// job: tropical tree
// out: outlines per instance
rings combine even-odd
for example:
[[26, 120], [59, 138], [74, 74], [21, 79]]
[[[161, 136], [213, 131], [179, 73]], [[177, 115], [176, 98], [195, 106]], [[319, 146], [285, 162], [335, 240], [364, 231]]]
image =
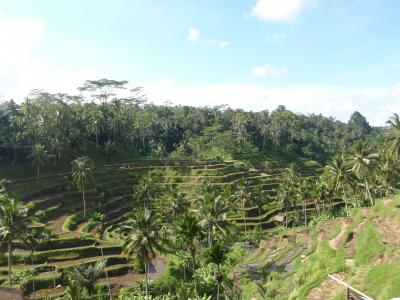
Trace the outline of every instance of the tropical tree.
[[370, 153], [368, 150], [368, 144], [364, 142], [360, 141], [356, 145], [354, 150], [352, 154], [350, 155], [349, 160], [352, 166], [351, 170], [364, 182], [365, 194], [365, 199], [369, 199], [372, 205], [374, 204], [374, 200], [370, 190], [370, 186], [369, 177], [375, 169], [379, 156], [379, 154], [375, 153]]
[[70, 280], [68, 280], [68, 284], [65, 290], [64, 295], [64, 300], [83, 300], [83, 297], [82, 288], [79, 283], [75, 283], [74, 281]]
[[32, 164], [36, 167], [36, 175], [37, 181], [39, 181], [40, 175], [40, 166], [44, 165], [47, 160], [48, 157], [44, 147], [42, 144], [38, 143], [37, 143], [32, 146], [29, 156], [32, 160]]
[[11, 286], [12, 280], [12, 265], [13, 245], [13, 241], [18, 240], [16, 239], [22, 240], [24, 235], [28, 232], [28, 226], [31, 222], [31, 218], [28, 215], [29, 206], [24, 206], [18, 201], [10, 197], [4, 193], [0, 193], [0, 239], [7, 244], [8, 258], [8, 264], [9, 282]]
[[194, 213], [198, 216], [199, 220], [199, 224], [207, 233], [207, 237], [208, 245], [211, 246], [213, 245], [214, 237], [217, 232], [225, 236], [227, 235], [229, 230], [232, 225], [228, 218], [227, 219], [227, 214], [231, 209], [221, 195], [217, 195], [215, 191], [211, 190], [205, 190], [204, 193], [198, 194], [194, 201]]
[[168, 216], [172, 216], [172, 219], [175, 220], [184, 213], [188, 209], [189, 205], [185, 198], [184, 194], [180, 192], [176, 186], [172, 185], [167, 185], [163, 197], [160, 198], [162, 210], [164, 215]]
[[238, 184], [236, 192], [233, 194], [233, 198], [234, 202], [241, 206], [243, 221], [244, 219], [245, 236], [246, 242], [248, 238], [247, 235], [247, 230], [246, 213], [246, 209], [248, 205], [256, 204], [255, 203], [254, 199], [252, 196], [251, 192], [247, 190], [245, 181], [242, 181]]
[[277, 193], [277, 196], [278, 204], [281, 210], [285, 212], [285, 226], [288, 227], [289, 219], [289, 210], [292, 208], [293, 204], [294, 197], [293, 186], [289, 185], [285, 182], [282, 182], [279, 186]]
[[354, 176], [352, 175], [351, 170], [348, 164], [347, 164], [343, 155], [336, 155], [332, 160], [330, 164], [325, 167], [325, 175], [327, 186], [332, 189], [335, 193], [340, 194], [342, 198], [345, 203], [346, 214], [349, 215], [348, 205], [348, 201], [346, 193], [350, 188], [354, 188], [355, 182]]
[[106, 217], [106, 215], [102, 213], [98, 212], [94, 212], [90, 217], [89, 220], [89, 224], [93, 224], [95, 227], [96, 225], [98, 226], [97, 231], [97, 233], [96, 233], [100, 240], [101, 239], [102, 239], [104, 232], [104, 228]]
[[112, 141], [107, 141], [104, 145], [104, 151], [106, 155], [106, 159], [108, 164], [110, 161], [111, 156], [116, 150], [116, 148], [115, 143], [111, 142]]
[[147, 202], [153, 200], [157, 192], [157, 189], [154, 183], [152, 176], [148, 175], [144, 176], [140, 179], [138, 184], [133, 187], [134, 191], [133, 195], [133, 199], [139, 202], [139, 201], [143, 201], [144, 208], [146, 208], [146, 206]]
[[182, 220], [177, 223], [176, 229], [178, 236], [182, 237], [186, 246], [187, 251], [190, 255], [191, 259], [192, 272], [195, 273], [196, 252], [197, 250], [195, 243], [196, 239], [198, 239], [201, 233], [201, 229], [199, 225], [198, 220], [194, 214], [186, 213]]
[[123, 234], [124, 244], [123, 248], [129, 258], [135, 258], [140, 260], [145, 270], [145, 285], [146, 295], [148, 295], [149, 276], [149, 267], [151, 262], [156, 256], [157, 251], [163, 251], [165, 250], [161, 243], [162, 239], [160, 235], [160, 220], [159, 216], [154, 214], [146, 208], [143, 210], [130, 215], [126, 224], [120, 228]]
[[73, 180], [72, 183], [78, 190], [82, 191], [83, 209], [83, 216], [86, 217], [86, 208], [85, 191], [88, 185], [93, 184], [93, 176], [94, 164], [92, 160], [87, 156], [83, 156], [72, 161], [72, 176]]
[[[99, 212], [95, 212], [90, 216], [89, 220], [89, 224], [98, 225], [96, 234], [101, 241], [104, 233], [104, 227], [106, 218], [105, 214]], [[106, 268], [105, 266], [104, 270], [106, 277], [108, 289], [109, 296], [111, 299], [111, 286], [110, 286], [108, 273]], [[103, 247], [100, 240], [99, 244], [100, 249], [102, 258], [104, 259], [104, 254]]]
[[7, 193], [10, 185], [11, 185], [11, 181], [7, 179], [4, 178], [0, 180], [0, 193]]
[[223, 274], [221, 274], [221, 265], [225, 262], [226, 256], [228, 252], [227, 248], [226, 248], [219, 243], [215, 243], [213, 246], [207, 249], [206, 250], [204, 254], [206, 262], [215, 264], [217, 267], [217, 269], [214, 275], [217, 283], [217, 294], [216, 299], [219, 300], [220, 296], [220, 286], [223, 280]]
[[400, 159], [400, 118], [398, 114], [394, 114], [387, 122], [388, 125], [389, 123], [389, 129], [387, 133], [386, 141], [386, 145], [385, 149], [388, 156], [394, 160], [396, 160]]
[[105, 261], [100, 261], [93, 264], [82, 264], [75, 266], [69, 271], [68, 276], [69, 280], [82, 288], [85, 288], [87, 292], [89, 297], [93, 296], [95, 292], [95, 286], [98, 279], [102, 276], [105, 265]]

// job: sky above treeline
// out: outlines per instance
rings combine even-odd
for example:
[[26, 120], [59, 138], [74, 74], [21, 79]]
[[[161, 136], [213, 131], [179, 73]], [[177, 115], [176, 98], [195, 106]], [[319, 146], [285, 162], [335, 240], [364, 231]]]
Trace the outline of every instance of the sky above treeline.
[[208, 106], [227, 104], [231, 107], [257, 111], [274, 109], [281, 104], [296, 112], [307, 113], [321, 113], [346, 122], [353, 111], [358, 110], [374, 125], [383, 125], [393, 112], [400, 113], [400, 1], [396, 0], [192, 0], [56, 0], [0, 0], [0, 99], [22, 101], [32, 89], [42, 89], [52, 92], [78, 93], [76, 89], [87, 79], [105, 78], [128, 81], [131, 87], [142, 86], [150, 101], [159, 104], [170, 102], [183, 105]]

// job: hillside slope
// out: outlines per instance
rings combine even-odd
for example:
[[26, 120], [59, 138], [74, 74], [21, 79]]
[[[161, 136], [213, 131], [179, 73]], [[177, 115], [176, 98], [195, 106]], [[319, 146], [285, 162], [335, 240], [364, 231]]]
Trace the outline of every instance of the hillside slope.
[[[260, 243], [259, 248], [252, 250], [234, 271], [240, 279], [242, 286], [248, 290], [249, 298], [254, 297], [258, 299], [305, 299], [309, 300], [328, 299], [345, 299], [345, 289], [326, 275], [331, 274], [344, 281], [376, 300], [390, 299], [400, 295], [400, 194], [392, 198], [378, 200], [375, 206], [371, 208], [358, 208], [353, 210], [350, 217], [344, 217], [333, 220], [322, 220], [311, 227], [290, 230]], [[254, 279], [258, 280], [258, 285]]]

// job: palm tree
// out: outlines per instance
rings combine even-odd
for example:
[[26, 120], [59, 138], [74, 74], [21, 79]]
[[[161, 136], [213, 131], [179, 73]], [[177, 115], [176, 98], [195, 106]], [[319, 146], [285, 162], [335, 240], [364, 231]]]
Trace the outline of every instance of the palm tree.
[[95, 285], [97, 281], [101, 276], [105, 267], [105, 261], [100, 261], [94, 264], [81, 264], [73, 267], [68, 275], [70, 281], [82, 288], [85, 288], [88, 294], [89, 298], [92, 297], [95, 291]]
[[82, 289], [80, 285], [70, 280], [68, 280], [68, 285], [66, 289], [65, 290], [64, 300], [82, 300], [83, 298], [82, 293]]
[[93, 176], [94, 164], [92, 160], [87, 156], [83, 156], [72, 161], [72, 170], [73, 184], [78, 190], [82, 191], [83, 207], [83, 214], [86, 218], [86, 207], [85, 194], [85, 190], [87, 186], [93, 183]]
[[292, 186], [288, 185], [286, 182], [282, 182], [279, 186], [277, 193], [277, 198], [281, 211], [285, 211], [285, 226], [288, 227], [289, 211], [293, 204], [293, 202], [292, 204], [293, 199], [291, 194], [293, 194], [292, 190]]
[[343, 199], [345, 203], [345, 207], [347, 216], [349, 215], [348, 207], [348, 203], [346, 195], [346, 189], [354, 187], [354, 179], [352, 175], [348, 165], [346, 163], [343, 155], [338, 155], [333, 158], [332, 162], [325, 167], [325, 174], [327, 182], [328, 187], [329, 187], [336, 193], [341, 193]]
[[145, 208], [146, 208], [146, 204], [148, 200], [152, 200], [154, 197], [156, 193], [156, 187], [151, 176], [149, 176], [151, 175], [145, 176], [140, 179], [138, 184], [134, 187], [133, 199], [139, 202], [139, 201], [143, 201], [144, 207]]
[[[101, 240], [104, 233], [104, 229], [105, 221], [106, 217], [105, 214], [99, 212], [95, 212], [90, 216], [89, 223], [92, 224], [98, 225], [97, 232], [96, 236], [97, 235], [100, 240], [99, 242], [99, 246], [101, 251], [101, 255], [104, 260], [104, 254], [103, 247], [101, 243]], [[108, 293], [111, 300], [111, 287], [109, 281], [108, 273], [106, 268], [105, 266], [104, 270], [106, 277], [108, 289]]]
[[369, 177], [375, 168], [375, 164], [380, 156], [376, 153], [369, 153], [367, 147], [368, 149], [368, 144], [364, 142], [360, 141], [355, 145], [355, 150], [349, 158], [350, 162], [352, 166], [351, 170], [358, 176], [364, 181], [365, 193], [365, 199], [369, 199], [372, 205], [374, 204], [374, 200], [371, 194], [369, 184]]
[[243, 219], [244, 221], [245, 235], [246, 243], [247, 241], [247, 231], [246, 212], [246, 208], [248, 205], [252, 205], [254, 202], [251, 194], [246, 188], [245, 183], [244, 181], [240, 181], [238, 185], [238, 189], [236, 191], [233, 196], [234, 200], [234, 202], [240, 205], [241, 205]]
[[0, 238], [7, 243], [8, 255], [8, 266], [9, 280], [10, 286], [12, 281], [12, 265], [13, 245], [13, 241], [17, 239], [22, 239], [23, 235], [27, 232], [28, 226], [31, 222], [31, 218], [28, 215], [28, 206], [23, 206], [16, 200], [10, 197], [4, 193], [0, 193]]
[[[48, 227], [46, 227], [46, 228], [42, 230], [40, 236], [39, 234], [38, 240], [39, 244], [44, 246], [48, 246], [50, 251], [52, 250], [51, 243], [52, 239], [58, 239], [59, 236], [54, 232], [52, 228]], [[56, 271], [54, 265], [53, 268], [53, 288], [56, 288]], [[51, 255], [50, 258], [50, 265], [53, 265], [53, 259]]]
[[[34, 270], [34, 253], [35, 249], [39, 244], [41, 232], [38, 228], [30, 228], [24, 236], [23, 239], [25, 243], [29, 245], [31, 252], [30, 257], [31, 255], [31, 262], [32, 270]], [[36, 277], [32, 276], [32, 291], [33, 299], [35, 299], [35, 278]]]
[[381, 156], [381, 160], [379, 162], [379, 171], [376, 177], [377, 184], [382, 196], [388, 196], [395, 193], [397, 190], [398, 182], [395, 181], [398, 179], [399, 172], [399, 168], [394, 160], [390, 157], [388, 153]]
[[37, 143], [33, 145], [31, 149], [31, 152], [28, 157], [32, 159], [33, 166], [36, 166], [37, 176], [37, 181], [39, 181], [40, 175], [40, 166], [44, 164], [47, 159], [47, 154], [43, 145], [39, 143]]
[[7, 193], [11, 183], [11, 181], [7, 179], [3, 178], [4, 179], [0, 179], [0, 193]]
[[161, 202], [163, 213], [167, 216], [172, 216], [174, 221], [175, 220], [180, 216], [188, 209], [189, 205], [185, 198], [184, 194], [180, 192], [179, 191], [177, 187], [173, 185], [167, 185], [165, 191], [165, 193], [161, 200], [163, 202]]
[[127, 224], [121, 227], [121, 231], [124, 235], [125, 242], [123, 247], [128, 257], [132, 258], [136, 258], [140, 260], [145, 269], [145, 283], [146, 295], [148, 295], [148, 290], [149, 280], [148, 276], [149, 272], [149, 266], [151, 262], [156, 256], [156, 251], [165, 251], [161, 244], [162, 239], [160, 235], [160, 220], [159, 216], [151, 213], [151, 211], [146, 208], [144, 210], [132, 214], [129, 218]]
[[400, 118], [398, 114], [394, 114], [387, 123], [388, 124], [390, 125], [389, 130], [387, 133], [386, 145], [385, 149], [390, 158], [396, 160], [400, 159]]
[[114, 143], [110, 141], [107, 141], [104, 145], [104, 149], [106, 156], [107, 163], [111, 162], [110, 161], [111, 155], [112, 154], [116, 151], [116, 147]]
[[98, 212], [94, 212], [90, 217], [89, 219], [89, 223], [94, 225], [94, 226], [98, 225], [97, 231], [96, 235], [97, 235], [99, 239], [102, 239], [104, 232], [104, 228], [106, 217], [106, 215], [102, 213]]
[[201, 229], [199, 225], [198, 220], [195, 215], [188, 213], [184, 217], [181, 221], [177, 223], [176, 231], [177, 229], [177, 234], [183, 238], [185, 243], [187, 247], [187, 251], [188, 251], [191, 257], [192, 271], [194, 275], [195, 271], [195, 264], [196, 250], [195, 241], [199, 236], [201, 232]]
[[210, 191], [206, 191], [198, 196], [194, 201], [195, 212], [199, 219], [199, 224], [202, 228], [206, 230], [207, 236], [208, 245], [212, 247], [213, 243], [214, 237], [217, 232], [223, 235], [227, 235], [229, 228], [231, 224], [227, 217], [227, 214], [231, 209], [221, 195], [216, 195], [215, 191]]
[[217, 295], [216, 299], [219, 300], [220, 296], [220, 286], [223, 280], [223, 276], [220, 271], [221, 270], [221, 266], [225, 261], [228, 250], [219, 243], [216, 243], [205, 251], [205, 259], [207, 263], [212, 263], [216, 265], [217, 267], [217, 271], [215, 275], [215, 278], [217, 282]]

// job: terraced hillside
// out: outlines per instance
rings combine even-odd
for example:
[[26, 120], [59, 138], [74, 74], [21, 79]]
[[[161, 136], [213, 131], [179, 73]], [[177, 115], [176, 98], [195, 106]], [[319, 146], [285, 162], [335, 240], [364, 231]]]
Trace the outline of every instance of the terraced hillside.
[[[275, 198], [280, 179], [280, 173], [278, 169], [272, 174], [264, 174], [254, 169], [250, 169], [235, 161], [223, 162], [208, 160], [146, 160], [127, 163], [107, 165], [95, 172], [95, 184], [87, 193], [87, 214], [97, 211], [104, 213], [106, 217], [104, 226], [105, 234], [100, 241], [96, 236], [96, 226], [84, 219], [82, 212], [82, 194], [72, 188], [70, 174], [66, 173], [43, 177], [38, 183], [29, 178], [16, 180], [12, 183], [11, 192], [13, 196], [26, 202], [35, 202], [34, 214], [39, 218], [38, 226], [50, 226], [58, 236], [36, 249], [32, 256], [26, 245], [17, 245], [15, 251], [14, 270], [20, 271], [32, 269], [31, 262], [36, 272], [35, 279], [36, 297], [63, 293], [64, 273], [74, 265], [93, 262], [106, 259], [107, 273], [102, 274], [106, 282], [106, 274], [115, 291], [121, 286], [131, 284], [144, 276], [135, 272], [133, 265], [122, 255], [122, 245], [116, 230], [117, 225], [124, 221], [134, 204], [133, 197], [134, 187], [142, 176], [151, 174], [155, 184], [160, 186], [174, 185], [190, 199], [194, 196], [195, 188], [206, 181], [211, 185], [223, 187], [244, 178], [251, 188], [262, 189], [268, 199], [263, 207], [253, 207], [245, 208], [247, 223], [249, 227], [260, 226], [267, 230], [273, 230], [276, 226], [272, 217], [280, 212]], [[165, 269], [166, 261], [163, 257], [153, 261], [152, 276], [156, 276]], [[0, 281], [5, 281], [7, 277], [7, 257], [3, 255], [0, 259]], [[29, 295], [32, 291], [32, 279], [21, 282], [22, 289]], [[236, 215], [230, 217], [238, 224], [243, 226], [243, 211], [239, 209]], [[310, 202], [307, 207], [311, 215], [315, 209]], [[306, 176], [314, 176], [308, 170]]]

